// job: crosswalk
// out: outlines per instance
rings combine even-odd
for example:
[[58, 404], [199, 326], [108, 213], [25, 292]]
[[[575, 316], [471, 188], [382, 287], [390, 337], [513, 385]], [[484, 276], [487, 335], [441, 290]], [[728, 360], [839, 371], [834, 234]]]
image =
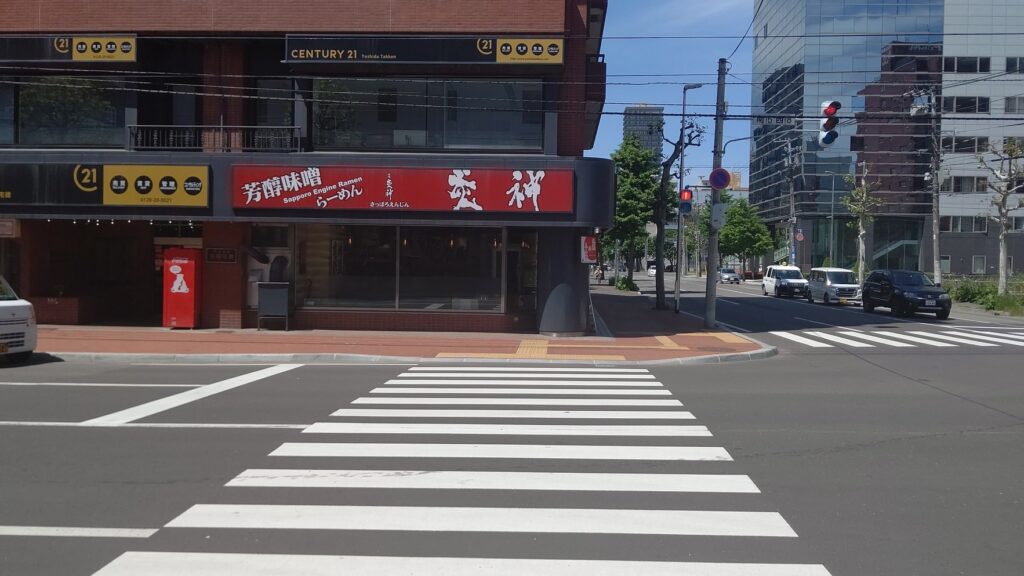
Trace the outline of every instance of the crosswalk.
[[[779, 512], [769, 509], [752, 479], [736, 471], [729, 451], [715, 444], [711, 431], [644, 368], [414, 367], [303, 430], [300, 437], [276, 447], [265, 459], [273, 465], [246, 469], [226, 483], [221, 501], [197, 503], [166, 523], [159, 533], [210, 535], [210, 531], [238, 531], [262, 543], [259, 553], [216, 548], [208, 542], [166, 550], [141, 549], [126, 552], [98, 571], [95, 576], [157, 575], [230, 576], [260, 574], [316, 576], [323, 575], [519, 576], [523, 575], [830, 576], [824, 565], [787, 557], [798, 534]], [[272, 543], [298, 531], [334, 543], [326, 554], [284, 549]], [[435, 539], [428, 555], [411, 554], [394, 534], [418, 534]], [[532, 544], [565, 537], [572, 545], [531, 556]], [[471, 535], [503, 537], [499, 543], [479, 550], [467, 542]], [[351, 543], [356, 534], [380, 534], [365, 551]], [[333, 554], [343, 542], [356, 555]], [[660, 558], [647, 560], [652, 544], [661, 550]], [[731, 550], [742, 550], [739, 558], [723, 558]], [[267, 501], [267, 490], [285, 491]], [[683, 549], [678, 562], [664, 560]], [[515, 545], [517, 533], [531, 538]], [[744, 545], [752, 539], [764, 539], [753, 547]], [[618, 544], [608, 551], [609, 536]], [[375, 494], [366, 502], [359, 494]]]
[[851, 329], [828, 332], [817, 330], [791, 331], [773, 331], [769, 334], [812, 348], [834, 348], [838, 346], [853, 348], [915, 348], [919, 347], [942, 348], [966, 347], [971, 348], [1024, 347], [1024, 332], [998, 332], [969, 329], [957, 330], [929, 331], [911, 330], [900, 332], [885, 330], [864, 331]]

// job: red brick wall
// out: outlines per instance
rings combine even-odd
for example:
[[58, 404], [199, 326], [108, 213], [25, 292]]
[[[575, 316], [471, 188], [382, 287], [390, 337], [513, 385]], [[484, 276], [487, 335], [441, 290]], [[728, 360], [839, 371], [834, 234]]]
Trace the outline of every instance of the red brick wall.
[[489, 32], [562, 33], [565, 4], [563, 0], [306, 0], [299, 2], [275, 0], [3, 0], [0, 4], [0, 32], [119, 32], [123, 33], [216, 31], [249, 33], [256, 32], [328, 32], [332, 33], [391, 32], [453, 32], [482, 33]]
[[[518, 316], [494, 314], [479, 314], [461, 313], [457, 314], [402, 312], [312, 310], [297, 310], [289, 322], [289, 329], [304, 329], [397, 331], [472, 332], [532, 332], [536, 330], [536, 320], [531, 316]], [[284, 324], [282, 320], [265, 320], [262, 325], [267, 328], [281, 329]], [[256, 319], [255, 311], [246, 311], [246, 327], [256, 327]]]
[[245, 293], [245, 274], [244, 265], [246, 256], [244, 249], [247, 244], [249, 224], [207, 223], [203, 229], [203, 248], [230, 248], [236, 250], [236, 263], [230, 264], [203, 262], [203, 283], [200, 328], [241, 328]]
[[583, 128], [585, 121], [584, 115], [586, 90], [584, 82], [586, 81], [586, 62], [585, 58], [588, 11], [587, 0], [568, 0], [565, 7], [566, 27], [566, 58], [562, 80], [558, 124], [558, 155], [563, 156], [582, 156], [586, 145]]

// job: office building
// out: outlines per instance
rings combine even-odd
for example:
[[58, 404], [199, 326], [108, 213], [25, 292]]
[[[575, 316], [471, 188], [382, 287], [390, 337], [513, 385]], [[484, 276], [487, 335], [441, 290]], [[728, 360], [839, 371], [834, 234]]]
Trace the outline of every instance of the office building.
[[623, 138], [633, 136], [638, 139], [642, 147], [652, 151], [656, 159], [660, 161], [663, 155], [664, 137], [663, 133], [664, 123], [664, 108], [657, 106], [638, 105], [625, 108], [623, 118]]

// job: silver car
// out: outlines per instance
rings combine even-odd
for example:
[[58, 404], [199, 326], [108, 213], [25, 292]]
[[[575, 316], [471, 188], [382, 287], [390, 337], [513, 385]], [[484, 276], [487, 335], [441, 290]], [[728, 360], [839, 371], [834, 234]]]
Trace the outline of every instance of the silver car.
[[728, 283], [741, 284], [741, 279], [740, 277], [733, 268], [722, 268], [719, 272], [719, 283]]

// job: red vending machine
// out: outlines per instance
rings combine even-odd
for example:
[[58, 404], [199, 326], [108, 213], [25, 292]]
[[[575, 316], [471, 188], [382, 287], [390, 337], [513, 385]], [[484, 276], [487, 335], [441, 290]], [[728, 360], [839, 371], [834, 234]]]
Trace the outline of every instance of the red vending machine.
[[163, 253], [163, 326], [171, 328], [197, 328], [199, 323], [201, 284], [201, 250], [189, 248], [167, 248]]

